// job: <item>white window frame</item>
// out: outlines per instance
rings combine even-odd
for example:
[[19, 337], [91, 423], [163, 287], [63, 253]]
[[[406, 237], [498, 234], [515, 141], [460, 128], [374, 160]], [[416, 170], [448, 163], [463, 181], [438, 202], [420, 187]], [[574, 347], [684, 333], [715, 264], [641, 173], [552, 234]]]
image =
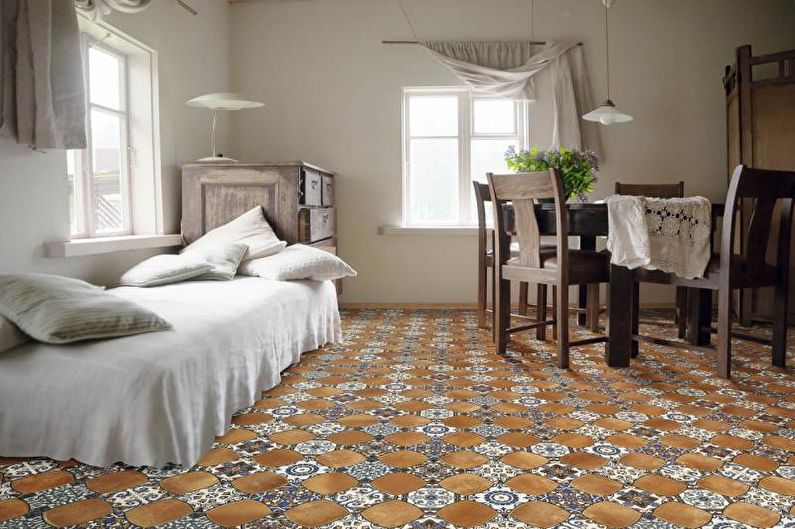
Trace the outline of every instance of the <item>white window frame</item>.
[[[78, 17], [80, 27], [86, 91], [86, 115], [87, 147], [75, 156], [75, 210], [81, 212], [82, 218], [70, 239], [76, 241], [95, 239], [111, 239], [129, 236], [152, 236], [163, 235], [162, 181], [161, 176], [159, 124], [158, 73], [158, 56], [155, 50], [103, 21], [93, 21], [82, 15]], [[120, 117], [123, 121], [121, 142], [120, 183], [122, 189], [123, 229], [112, 233], [97, 233], [94, 225], [93, 162], [91, 139], [91, 113], [92, 109]], [[88, 66], [88, 51], [91, 46], [121, 59], [121, 111], [91, 102]]]
[[[81, 33], [81, 50], [84, 67], [84, 82], [86, 94], [86, 135], [87, 147], [76, 154], [75, 165], [75, 211], [81, 213], [77, 223], [78, 230], [70, 234], [74, 238], [112, 237], [131, 234], [131, 195], [129, 153], [131, 148], [129, 141], [129, 126], [130, 120], [128, 96], [128, 63], [126, 54], [95, 39], [87, 33]], [[119, 174], [119, 185], [122, 196], [122, 226], [120, 230], [97, 234], [95, 222], [96, 216], [93, 180], [94, 174], [91, 115], [95, 111], [112, 115], [121, 119]], [[120, 63], [119, 76], [120, 94], [119, 92], [120, 109], [115, 109], [91, 102], [90, 83], [89, 54], [90, 48], [95, 48], [118, 59]]]
[[[403, 91], [401, 114], [402, 172], [403, 191], [402, 196], [402, 225], [412, 227], [435, 226], [473, 226], [478, 220], [472, 217], [471, 206], [472, 197], [471, 150], [472, 141], [478, 139], [517, 139], [521, 149], [526, 149], [529, 145], [529, 105], [525, 102], [517, 101], [515, 105], [516, 119], [516, 134], [474, 134], [474, 104], [476, 99], [500, 99], [496, 97], [476, 93], [473, 89], [466, 87], [405, 87]], [[410, 140], [423, 138], [444, 139], [458, 139], [459, 166], [458, 175], [458, 218], [448, 222], [426, 223], [419, 223], [412, 220], [410, 211], [411, 181], [410, 169], [411, 165], [410, 152]], [[458, 101], [458, 129], [457, 136], [410, 136], [409, 98], [419, 95], [429, 97], [456, 97]]]

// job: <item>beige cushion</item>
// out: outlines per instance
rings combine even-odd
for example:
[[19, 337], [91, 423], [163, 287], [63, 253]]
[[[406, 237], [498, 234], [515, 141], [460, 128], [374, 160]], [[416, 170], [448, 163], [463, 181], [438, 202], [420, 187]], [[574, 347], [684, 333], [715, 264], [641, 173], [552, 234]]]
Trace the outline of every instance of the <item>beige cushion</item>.
[[220, 244], [235, 243], [244, 243], [247, 247], [247, 252], [242, 261], [246, 261], [275, 254], [282, 250], [288, 243], [280, 241], [265, 218], [262, 207], [258, 206], [233, 220], [207, 233], [183, 250], [183, 252]]
[[225, 243], [227, 244], [204, 245], [197, 248], [191, 248], [183, 252], [180, 256], [197, 261], [203, 261], [211, 264], [211, 269], [200, 275], [195, 279], [202, 280], [229, 280], [233, 279], [243, 258], [248, 250], [247, 245], [242, 243]]
[[275, 255], [246, 262], [241, 265], [240, 273], [244, 275], [256, 276], [273, 280], [291, 280], [310, 279], [319, 281], [339, 279], [348, 276], [356, 276], [357, 272], [341, 259], [326, 251], [299, 244], [294, 244]]
[[30, 337], [21, 332], [18, 327], [5, 318], [0, 315], [0, 353], [27, 342], [30, 341]]
[[34, 339], [48, 343], [60, 344], [89, 339], [115, 337], [170, 329], [171, 325], [157, 315], [131, 302], [118, 297], [101, 288], [80, 280], [58, 276], [34, 274], [0, 275], [0, 314], [9, 320]]
[[188, 258], [182, 255], [166, 254], [160, 254], [152, 257], [136, 265], [122, 275], [120, 282], [123, 286], [144, 287], [151, 287], [184, 281], [201, 275], [213, 269], [213, 265], [205, 261]]

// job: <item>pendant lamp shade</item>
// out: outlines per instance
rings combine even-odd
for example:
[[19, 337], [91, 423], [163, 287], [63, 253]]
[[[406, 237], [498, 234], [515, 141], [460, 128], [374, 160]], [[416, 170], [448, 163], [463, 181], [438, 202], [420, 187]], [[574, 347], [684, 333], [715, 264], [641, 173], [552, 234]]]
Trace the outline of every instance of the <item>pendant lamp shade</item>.
[[613, 102], [608, 99], [603, 102], [594, 110], [584, 115], [583, 119], [594, 122], [598, 122], [604, 125], [608, 125], [632, 121], [634, 117], [618, 110]]
[[600, 123], [604, 125], [609, 125], [628, 122], [634, 120], [633, 116], [620, 111], [610, 98], [610, 66], [609, 41], [608, 10], [615, 0], [601, 0], [604, 6], [605, 18], [605, 41], [606, 63], [606, 78], [607, 98], [595, 109], [581, 117], [585, 120]]
[[199, 159], [200, 162], [233, 162], [237, 160], [218, 155], [216, 148], [216, 137], [217, 115], [218, 111], [237, 111], [265, 106], [263, 102], [248, 100], [239, 94], [228, 92], [219, 92], [217, 93], [210, 93], [195, 97], [187, 101], [185, 105], [208, 109], [212, 111], [212, 120], [210, 140], [211, 156]]

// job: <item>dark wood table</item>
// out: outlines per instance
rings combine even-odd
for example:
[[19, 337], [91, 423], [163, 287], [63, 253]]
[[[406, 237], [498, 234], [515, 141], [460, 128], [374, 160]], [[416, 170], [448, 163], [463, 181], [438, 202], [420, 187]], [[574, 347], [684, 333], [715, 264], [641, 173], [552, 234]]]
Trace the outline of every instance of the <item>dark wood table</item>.
[[[632, 350], [631, 314], [632, 286], [632, 277], [629, 269], [619, 266], [611, 265], [610, 284], [610, 302], [608, 332], [609, 340], [605, 346], [605, 358], [608, 365], [614, 367], [628, 367]], [[574, 203], [566, 203], [569, 236], [579, 237], [579, 249], [595, 250], [596, 246], [596, 237], [608, 236], [608, 218], [607, 205], [603, 203]], [[711, 291], [701, 289], [692, 291], [688, 308], [687, 320], [687, 341], [695, 345], [702, 346], [709, 345], [710, 340], [711, 308]], [[556, 235], [556, 217], [554, 204], [538, 204], [535, 209], [541, 235]], [[579, 309], [585, 309], [587, 298], [587, 287], [582, 285], [579, 289], [578, 303]], [[712, 204], [713, 232], [716, 225], [716, 219], [723, 215], [723, 204]], [[512, 229], [513, 219], [512, 211], [509, 206], [506, 210], [506, 225]], [[586, 311], [580, 310], [577, 320], [580, 326], [585, 325]]]

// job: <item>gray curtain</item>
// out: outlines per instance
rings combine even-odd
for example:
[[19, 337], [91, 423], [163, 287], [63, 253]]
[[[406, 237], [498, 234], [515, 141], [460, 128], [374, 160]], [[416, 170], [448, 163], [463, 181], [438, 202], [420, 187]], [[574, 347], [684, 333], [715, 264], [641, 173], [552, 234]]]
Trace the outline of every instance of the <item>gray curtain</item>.
[[[421, 43], [426, 48], [443, 64], [449, 68], [466, 84], [486, 93], [517, 100], [525, 100], [552, 107], [554, 119], [552, 130], [551, 145], [573, 148], [589, 148], [598, 152], [600, 146], [596, 128], [582, 122], [580, 115], [592, 106], [588, 82], [581, 49], [574, 41], [551, 42], [536, 53], [533, 43], [517, 41], [468, 41], [462, 42], [426, 41]], [[547, 82], [551, 84], [551, 97], [538, 99], [536, 87], [537, 82]]]
[[75, 4], [78, 9], [91, 17], [93, 20], [109, 14], [113, 11], [117, 11], [127, 13], [134, 13], [139, 12], [147, 8], [151, 4], [151, 0], [75, 0]]
[[65, 149], [85, 148], [85, 95], [79, 33], [74, 3], [62, 0], [3, 0], [0, 16], [0, 122], [0, 134], [32, 147]]

